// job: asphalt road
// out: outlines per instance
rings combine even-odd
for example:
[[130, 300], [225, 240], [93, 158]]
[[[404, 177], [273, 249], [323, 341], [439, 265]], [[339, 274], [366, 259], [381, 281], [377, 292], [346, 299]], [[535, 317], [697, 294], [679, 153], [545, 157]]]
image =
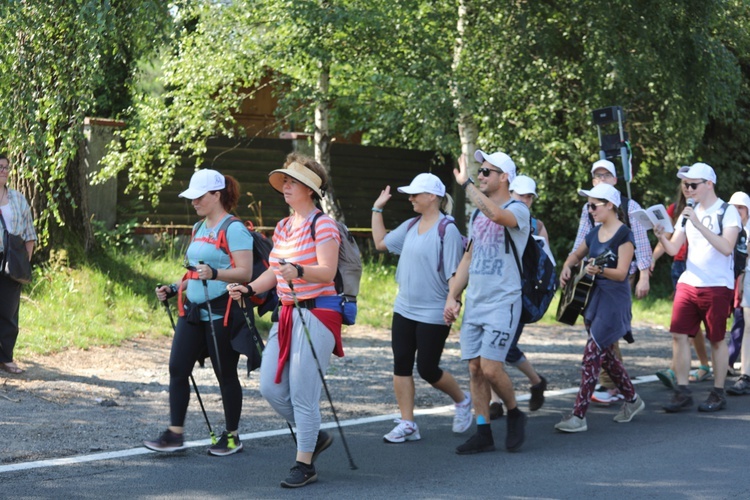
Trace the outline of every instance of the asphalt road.
[[[504, 451], [505, 418], [492, 423], [498, 451], [471, 456], [457, 456], [453, 450], [469, 436], [451, 434], [451, 413], [423, 414], [418, 419], [423, 440], [397, 445], [383, 443], [382, 436], [394, 425], [388, 419], [375, 417], [343, 428], [358, 470], [351, 470], [339, 435], [333, 427], [336, 442], [317, 461], [319, 481], [299, 490], [284, 490], [278, 485], [293, 464], [294, 448], [289, 432], [270, 437], [243, 436], [245, 452], [222, 458], [206, 456], [204, 444], [176, 454], [157, 454], [141, 449], [126, 450], [107, 459], [84, 461], [72, 457], [53, 464], [18, 464], [0, 468], [0, 497], [18, 499], [51, 498], [358, 498], [457, 498], [472, 497], [516, 498], [610, 498], [729, 499], [750, 498], [750, 396], [730, 398], [727, 410], [712, 414], [699, 413], [696, 409], [677, 414], [665, 414], [660, 406], [670, 395], [658, 381], [639, 383], [636, 388], [648, 407], [629, 424], [617, 424], [611, 420], [618, 410], [591, 405], [588, 415], [588, 432], [564, 435], [552, 429], [562, 413], [571, 410], [575, 393], [550, 394], [543, 409], [529, 416], [526, 444], [518, 454]], [[704, 399], [712, 381], [692, 385], [696, 404]], [[325, 423], [332, 424], [326, 402], [322, 404]]]

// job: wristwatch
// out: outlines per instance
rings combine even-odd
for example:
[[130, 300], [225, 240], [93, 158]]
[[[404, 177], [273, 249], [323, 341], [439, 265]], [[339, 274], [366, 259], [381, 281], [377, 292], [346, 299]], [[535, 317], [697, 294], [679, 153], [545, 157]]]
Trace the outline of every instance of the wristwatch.
[[461, 184], [461, 186], [464, 190], [470, 184], [474, 184], [474, 181], [470, 176], [465, 182]]

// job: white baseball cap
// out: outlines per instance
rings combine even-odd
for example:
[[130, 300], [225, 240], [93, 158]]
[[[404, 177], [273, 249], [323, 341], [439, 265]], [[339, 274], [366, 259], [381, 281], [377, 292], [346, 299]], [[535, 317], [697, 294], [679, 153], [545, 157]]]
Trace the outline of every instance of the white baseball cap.
[[739, 205], [747, 207], [750, 212], [750, 196], [744, 192], [739, 191], [734, 193], [731, 197], [728, 203], [734, 205]]
[[190, 181], [188, 189], [179, 194], [179, 197], [190, 199], [197, 199], [211, 191], [218, 191], [225, 188], [225, 179], [223, 175], [217, 171], [209, 169], [203, 169], [194, 173]]
[[716, 175], [712, 167], [704, 163], [699, 162], [692, 165], [687, 171], [683, 172], [681, 168], [676, 177], [683, 179], [702, 179], [716, 184]]
[[510, 191], [520, 195], [528, 194], [532, 194], [536, 197], [538, 197], [536, 190], [536, 184], [534, 180], [528, 176], [524, 175], [518, 175], [510, 184], [509, 189]]
[[439, 178], [433, 174], [429, 173], [421, 173], [416, 176], [408, 186], [397, 187], [398, 192], [408, 194], [416, 194], [425, 193], [434, 194], [441, 197], [445, 197], [446, 190], [445, 186]]
[[596, 186], [589, 190], [579, 190], [578, 193], [582, 196], [593, 198], [606, 200], [613, 203], [618, 207], [620, 206], [621, 200], [620, 192], [613, 186], [605, 183], [598, 183]]
[[481, 150], [476, 150], [474, 154], [475, 160], [480, 163], [486, 161], [508, 174], [509, 183], [515, 179], [516, 173], [516, 165], [508, 155], [502, 152], [496, 152], [489, 155]]
[[605, 159], [601, 159], [593, 163], [591, 170], [591, 174], [593, 175], [595, 171], [600, 168], [604, 168], [609, 172], [615, 177], [617, 177], [616, 170], [614, 164], [610, 161]]

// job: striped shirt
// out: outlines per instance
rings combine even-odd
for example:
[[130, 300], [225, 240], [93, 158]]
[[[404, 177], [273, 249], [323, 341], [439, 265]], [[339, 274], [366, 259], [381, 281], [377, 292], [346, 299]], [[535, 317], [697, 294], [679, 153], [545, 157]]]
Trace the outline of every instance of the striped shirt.
[[[8, 198], [9, 202], [1, 207], [4, 220], [7, 225], [8, 231], [12, 234], [21, 235], [25, 241], [37, 241], [37, 236], [34, 227], [31, 211], [28, 203], [21, 192], [8, 188]], [[2, 238], [0, 238], [0, 251], [3, 251], [3, 247]]]
[[[315, 233], [316, 237], [313, 242], [311, 231], [311, 223], [314, 216], [320, 211], [316, 209], [311, 211], [300, 226], [296, 228], [292, 227], [293, 217], [288, 217], [280, 221], [276, 226], [273, 237], [273, 248], [269, 257], [269, 264], [276, 274], [277, 280], [277, 293], [281, 302], [287, 304], [292, 303], [293, 299], [289, 285], [282, 277], [280, 271], [279, 261], [284, 260], [289, 263], [295, 263], [305, 266], [318, 264], [316, 247], [334, 239], [339, 246], [341, 240], [337, 225], [328, 215], [321, 215], [316, 222]], [[298, 300], [307, 300], [322, 296], [328, 296], [337, 295], [333, 281], [321, 283], [308, 283], [303, 277], [292, 280]]]

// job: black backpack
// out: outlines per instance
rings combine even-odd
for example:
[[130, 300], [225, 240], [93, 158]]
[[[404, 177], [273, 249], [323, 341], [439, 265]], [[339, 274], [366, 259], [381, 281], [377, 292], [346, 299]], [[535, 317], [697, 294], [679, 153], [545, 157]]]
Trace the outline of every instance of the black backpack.
[[[746, 265], [748, 253], [747, 246], [747, 234], [744, 228], [741, 227], [737, 237], [733, 252], [733, 256], [734, 276], [736, 281], [738, 276], [744, 272]], [[719, 228], [719, 235], [723, 235], [723, 219], [725, 212], [729, 205], [727, 202], [724, 202], [717, 217]]]
[[[506, 247], [506, 253], [512, 251], [521, 277], [522, 285], [522, 304], [521, 323], [525, 324], [534, 323], [543, 317], [556, 293], [558, 283], [554, 264], [544, 250], [545, 241], [535, 239], [530, 229], [524, 253], [519, 260], [518, 251], [511, 237], [507, 232], [505, 237]], [[471, 218], [472, 223], [479, 210], [476, 210]], [[532, 217], [529, 227], [535, 227]], [[518, 202], [516, 199], [511, 202]]]

